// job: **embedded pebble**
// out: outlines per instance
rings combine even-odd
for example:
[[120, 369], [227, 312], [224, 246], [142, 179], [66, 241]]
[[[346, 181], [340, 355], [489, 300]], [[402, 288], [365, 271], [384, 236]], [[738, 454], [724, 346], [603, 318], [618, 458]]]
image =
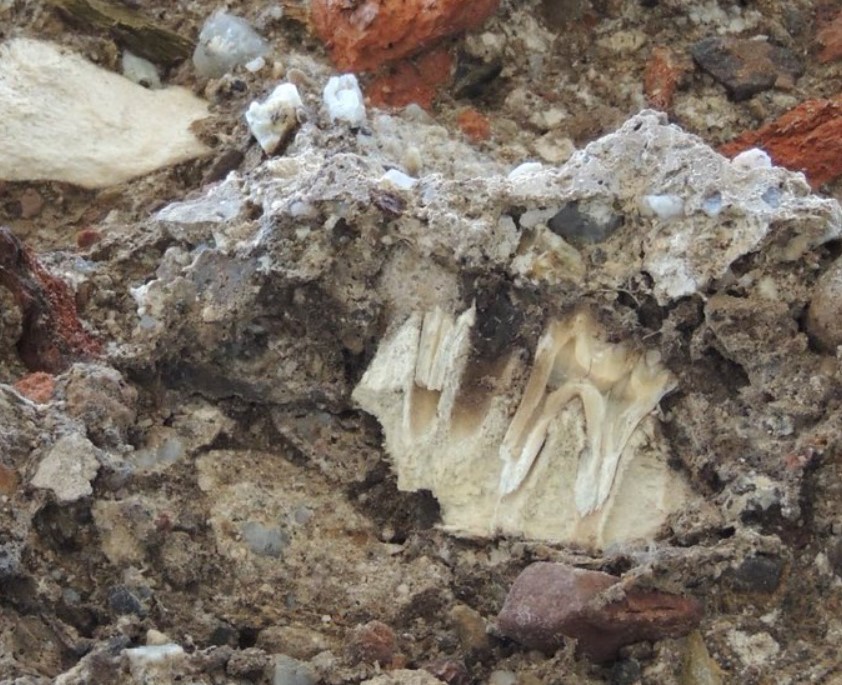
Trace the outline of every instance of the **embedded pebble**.
[[684, 202], [681, 197], [674, 195], [646, 195], [641, 198], [641, 208], [644, 214], [650, 216], [655, 216], [664, 221], [682, 216], [684, 212]]
[[244, 65], [266, 55], [269, 49], [268, 44], [251, 26], [245, 19], [220, 11], [211, 16], [202, 27], [193, 56], [193, 63], [197, 73], [204, 78], [219, 78], [238, 66]]
[[334, 122], [339, 121], [344, 122], [352, 126], [360, 126], [366, 121], [366, 113], [362, 91], [361, 91], [355, 74], [346, 74], [339, 76], [334, 76], [329, 79], [324, 89], [323, 98], [330, 119]]
[[374, 620], [354, 629], [351, 634], [348, 646], [348, 653], [355, 662], [376, 663], [383, 665], [389, 664], [397, 651], [397, 640], [393, 630], [387, 625], [379, 621]]
[[289, 137], [299, 125], [299, 118], [303, 109], [303, 103], [296, 86], [290, 83], [282, 83], [276, 87], [270, 95], [262, 102], [252, 102], [246, 112], [245, 117], [252, 134], [267, 154], [273, 154]]
[[837, 259], [820, 277], [815, 285], [805, 321], [807, 333], [825, 350], [832, 353], [842, 343], [842, 259]]
[[314, 668], [309, 664], [285, 655], [277, 655], [274, 660], [274, 668], [272, 681], [272, 685], [315, 685], [317, 678]]
[[128, 662], [130, 673], [136, 682], [154, 682], [160, 678], [172, 677], [185, 660], [186, 656], [183, 648], [177, 644], [166, 644], [139, 647], [126, 649], [123, 652]]
[[157, 69], [151, 62], [132, 53], [126, 50], [123, 53], [121, 62], [122, 72], [125, 77], [137, 84], [152, 89], [160, 89], [162, 85]]
[[457, 605], [451, 609], [449, 616], [454, 626], [461, 646], [466, 652], [487, 650], [490, 646], [485, 620], [479, 612], [466, 605]]
[[34, 487], [52, 490], [58, 501], [68, 503], [90, 495], [94, 492], [91, 483], [101, 466], [95, 456], [96, 448], [88, 439], [75, 432], [58, 440], [42, 460], [31, 482]]
[[786, 48], [772, 44], [764, 40], [727, 37], [711, 37], [696, 43], [691, 49], [692, 55], [697, 64], [717, 81], [723, 84], [734, 101], [739, 101], [747, 99], [758, 93], [779, 85], [791, 85], [804, 72], [804, 67], [795, 55]]

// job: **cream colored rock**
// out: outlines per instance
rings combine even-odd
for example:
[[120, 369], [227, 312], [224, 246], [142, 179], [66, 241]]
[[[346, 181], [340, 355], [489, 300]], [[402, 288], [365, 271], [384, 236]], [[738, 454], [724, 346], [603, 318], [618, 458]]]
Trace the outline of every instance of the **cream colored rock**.
[[34, 487], [52, 490], [59, 502], [72, 502], [92, 494], [91, 481], [95, 478], [100, 466], [96, 455], [97, 449], [89, 440], [76, 432], [58, 440], [41, 462], [31, 482]]
[[462, 381], [471, 355], [470, 336], [477, 316], [473, 308], [456, 317], [439, 310], [415, 314], [382, 341], [378, 352], [353, 394], [360, 407], [376, 416], [384, 428], [386, 447], [394, 463], [400, 490], [430, 489], [442, 506], [444, 526], [460, 535], [487, 536], [502, 533], [600, 548], [613, 542], [652, 539], [671, 514], [695, 501], [680, 475], [666, 464], [667, 447], [661, 438], [653, 412], [661, 398], [675, 386], [674, 378], [659, 362], [657, 354], [605, 342], [595, 321], [585, 312], [551, 323], [538, 345], [531, 368], [526, 368], [517, 354], [499, 362], [493, 390], [478, 391]]
[[12, 181], [56, 180], [88, 188], [99, 188], [121, 183], [149, 172], [205, 154], [208, 150], [189, 129], [191, 124], [207, 116], [207, 104], [182, 87], [151, 91], [117, 74], [105, 70], [48, 42], [16, 38], [0, 46], [0, 179]]

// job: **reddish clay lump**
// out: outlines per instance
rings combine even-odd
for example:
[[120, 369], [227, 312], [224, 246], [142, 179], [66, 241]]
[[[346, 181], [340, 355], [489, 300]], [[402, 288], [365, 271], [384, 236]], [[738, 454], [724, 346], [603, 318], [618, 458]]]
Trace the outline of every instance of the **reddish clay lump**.
[[10, 290], [23, 314], [23, 332], [17, 346], [20, 359], [30, 370], [57, 373], [67, 368], [74, 359], [94, 356], [101, 350], [100, 343], [87, 333], [79, 320], [73, 294], [65, 282], [49, 273], [37, 260], [31, 250], [22, 244], [8, 228], [2, 227], [0, 231], [0, 284]]
[[48, 403], [52, 398], [55, 388], [55, 379], [53, 375], [39, 371], [26, 375], [14, 384], [15, 389], [21, 394], [33, 401], [42, 404]]
[[459, 0], [443, 0], [432, 3], [427, 0], [366, 0], [362, 2], [348, 2], [344, 0], [314, 0], [311, 4], [311, 22], [317, 36], [325, 42], [332, 59], [339, 68], [355, 71], [373, 71], [384, 64], [413, 55], [441, 40], [478, 26], [496, 11], [500, 0], [476, 0], [470, 3]]

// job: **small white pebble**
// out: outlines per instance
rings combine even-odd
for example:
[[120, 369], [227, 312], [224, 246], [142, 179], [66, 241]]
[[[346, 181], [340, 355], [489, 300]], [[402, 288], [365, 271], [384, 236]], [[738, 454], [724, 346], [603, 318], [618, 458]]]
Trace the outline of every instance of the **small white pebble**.
[[250, 104], [245, 116], [250, 130], [255, 138], [267, 154], [272, 154], [281, 142], [298, 124], [298, 113], [303, 110], [303, 102], [295, 85], [288, 83], [279, 84], [264, 102], [255, 101]]
[[740, 153], [734, 157], [731, 161], [732, 166], [738, 169], [744, 170], [761, 169], [767, 169], [772, 167], [772, 161], [768, 154], [764, 151], [758, 148], [751, 148]]
[[512, 170], [508, 175], [508, 180], [513, 180], [533, 174], [543, 169], [543, 164], [539, 162], [524, 162]]
[[390, 169], [380, 178], [381, 183], [387, 183], [400, 190], [410, 190], [417, 182], [417, 180], [396, 169]]
[[266, 61], [263, 56], [260, 56], [248, 62], [244, 65], [246, 70], [252, 73], [256, 73], [265, 67]]
[[662, 220], [669, 220], [683, 215], [684, 211], [684, 201], [680, 196], [666, 194], [664, 195], [646, 195], [641, 198], [641, 210], [644, 215], [651, 216], [656, 216]]
[[516, 674], [510, 671], [502, 670], [496, 670], [491, 673], [488, 681], [489, 685], [517, 685], [518, 680]]
[[331, 121], [343, 121], [353, 126], [362, 125], [366, 119], [366, 114], [363, 96], [356, 78], [352, 73], [343, 75], [331, 77], [324, 88], [323, 97]]
[[149, 89], [160, 89], [162, 86], [158, 72], [155, 66], [151, 62], [128, 51], [124, 51], [122, 57], [121, 63], [123, 75], [130, 80]]

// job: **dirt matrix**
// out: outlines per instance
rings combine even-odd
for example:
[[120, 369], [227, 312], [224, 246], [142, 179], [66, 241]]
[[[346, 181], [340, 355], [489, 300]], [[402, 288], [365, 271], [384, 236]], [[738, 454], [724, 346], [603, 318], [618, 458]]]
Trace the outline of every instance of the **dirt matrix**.
[[[842, 684], [842, 371], [842, 93], [842, 9], [834, 0], [545, 0], [462, 2], [292, 2], [123, 0], [92, 20], [93, 0], [0, 0], [0, 264], [0, 683], [521, 684]], [[219, 8], [245, 20], [232, 44], [199, 31]], [[207, 52], [251, 45], [242, 61], [210, 66], [190, 58], [197, 38]]]

